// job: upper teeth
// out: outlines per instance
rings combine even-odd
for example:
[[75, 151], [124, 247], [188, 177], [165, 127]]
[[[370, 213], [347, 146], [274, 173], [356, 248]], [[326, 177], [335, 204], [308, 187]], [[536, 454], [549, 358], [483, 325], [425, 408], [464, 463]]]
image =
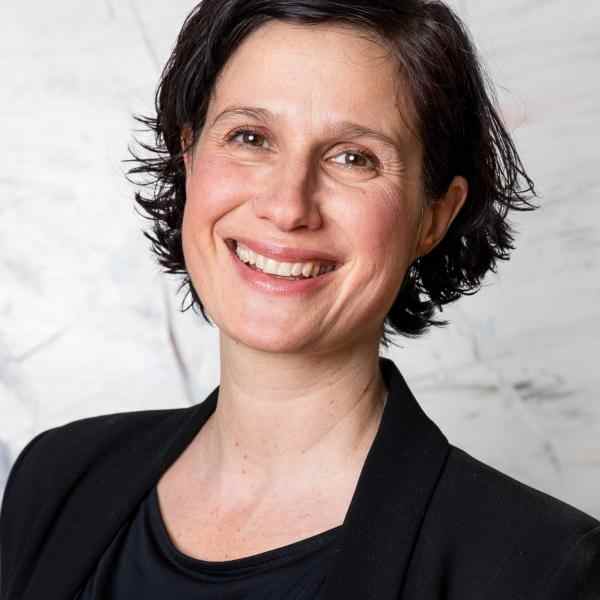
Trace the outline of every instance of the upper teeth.
[[243, 262], [252, 264], [260, 270], [270, 274], [285, 276], [296, 276], [313, 277], [323, 273], [334, 269], [335, 265], [324, 265], [315, 261], [303, 263], [298, 263], [280, 262], [256, 253], [238, 241], [235, 250], [237, 255]]

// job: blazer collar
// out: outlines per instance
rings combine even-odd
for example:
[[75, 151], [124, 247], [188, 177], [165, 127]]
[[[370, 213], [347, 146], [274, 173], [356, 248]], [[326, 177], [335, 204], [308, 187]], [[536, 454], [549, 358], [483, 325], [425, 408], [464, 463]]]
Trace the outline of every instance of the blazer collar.
[[[324, 588], [324, 600], [390, 600], [398, 598], [423, 518], [450, 449], [447, 439], [421, 409], [396, 366], [390, 359], [380, 357], [380, 367], [389, 392], [379, 428], [363, 465], [341, 532], [341, 543]], [[126, 524], [142, 499], [189, 444], [217, 406], [218, 385], [204, 401], [190, 408], [174, 410], [154, 428], [137, 436], [127, 448], [110, 456], [76, 486], [64, 505], [36, 565], [19, 574], [16, 590], [25, 588], [22, 600], [56, 599], [71, 600], [93, 570], [99, 558], [118, 530]]]

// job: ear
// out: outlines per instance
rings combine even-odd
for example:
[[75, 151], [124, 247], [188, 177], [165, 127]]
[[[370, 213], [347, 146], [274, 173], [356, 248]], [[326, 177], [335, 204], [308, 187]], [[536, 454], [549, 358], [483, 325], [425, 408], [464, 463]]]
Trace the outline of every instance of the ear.
[[180, 138], [180, 142], [181, 150], [183, 154], [183, 158], [186, 170], [186, 172], [190, 170], [191, 166], [191, 162], [193, 149], [190, 147], [193, 137], [192, 129], [188, 124], [182, 128]]
[[415, 253], [415, 257], [423, 256], [430, 252], [443, 238], [451, 224], [465, 202], [468, 192], [468, 182], [463, 176], [455, 176], [444, 195], [436, 200], [429, 206], [424, 208], [421, 220]]

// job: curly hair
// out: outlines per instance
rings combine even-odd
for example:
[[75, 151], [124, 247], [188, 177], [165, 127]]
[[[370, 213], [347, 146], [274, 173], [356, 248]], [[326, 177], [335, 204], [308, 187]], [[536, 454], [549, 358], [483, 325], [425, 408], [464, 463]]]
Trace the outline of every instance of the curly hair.
[[[165, 272], [184, 275], [179, 289], [188, 288], [180, 309], [198, 308], [207, 322], [211, 324], [186, 268], [182, 247], [181, 231], [185, 201], [185, 171], [181, 141], [182, 128], [189, 127], [192, 133], [188, 149], [194, 146], [201, 132], [218, 74], [243, 38], [271, 19], [309, 25], [323, 23], [349, 25], [360, 34], [366, 34], [392, 51], [415, 111], [415, 129], [423, 147], [423, 188], [428, 204], [443, 196], [454, 176], [463, 175], [469, 183], [467, 199], [442, 240], [429, 253], [414, 260], [385, 319], [381, 344], [388, 348], [391, 334], [418, 337], [432, 326], [445, 326], [449, 321], [433, 319], [434, 311], [464, 295], [476, 293], [486, 272], [496, 272], [497, 260], [508, 260], [515, 234], [507, 218], [508, 210], [533, 210], [534, 184], [525, 171], [514, 144], [499, 115], [494, 89], [480, 62], [465, 25], [451, 9], [437, 0], [203, 0], [186, 18], [172, 52], [162, 72], [155, 98], [156, 116], [135, 115], [135, 119], [152, 133], [153, 143], [137, 143], [148, 154], [143, 156], [129, 148], [134, 166], [127, 171], [129, 179], [142, 187], [134, 196], [143, 216], [153, 221], [152, 231], [143, 233], [152, 242], [151, 249]], [[151, 188], [151, 195], [143, 194], [145, 186]], [[146, 176], [141, 182], [131, 176]]]

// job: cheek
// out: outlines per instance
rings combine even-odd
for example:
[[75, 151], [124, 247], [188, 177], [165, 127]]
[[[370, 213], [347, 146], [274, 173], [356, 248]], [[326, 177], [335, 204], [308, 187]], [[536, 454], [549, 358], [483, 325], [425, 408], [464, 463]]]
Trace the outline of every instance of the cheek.
[[211, 236], [220, 219], [236, 208], [242, 202], [245, 187], [243, 177], [237, 176], [230, 166], [226, 166], [224, 162], [214, 158], [205, 159], [199, 154], [195, 158], [192, 170], [188, 174], [186, 180], [186, 200], [183, 221], [182, 234], [185, 247], [187, 238], [204, 239]]
[[189, 204], [194, 213], [201, 211], [206, 214], [207, 219], [211, 216], [226, 211], [233, 200], [239, 192], [240, 184], [240, 178], [236, 178], [231, 169], [226, 169], [221, 161], [213, 160], [203, 160], [201, 156], [197, 156], [194, 162], [193, 168], [186, 178], [186, 204]]
[[376, 194], [370, 194], [363, 199], [364, 203], [358, 204], [352, 215], [352, 230], [361, 255], [379, 263], [393, 257], [396, 264], [400, 258], [402, 263], [410, 252], [414, 240], [413, 221], [408, 201], [403, 199], [400, 191], [381, 187]]

